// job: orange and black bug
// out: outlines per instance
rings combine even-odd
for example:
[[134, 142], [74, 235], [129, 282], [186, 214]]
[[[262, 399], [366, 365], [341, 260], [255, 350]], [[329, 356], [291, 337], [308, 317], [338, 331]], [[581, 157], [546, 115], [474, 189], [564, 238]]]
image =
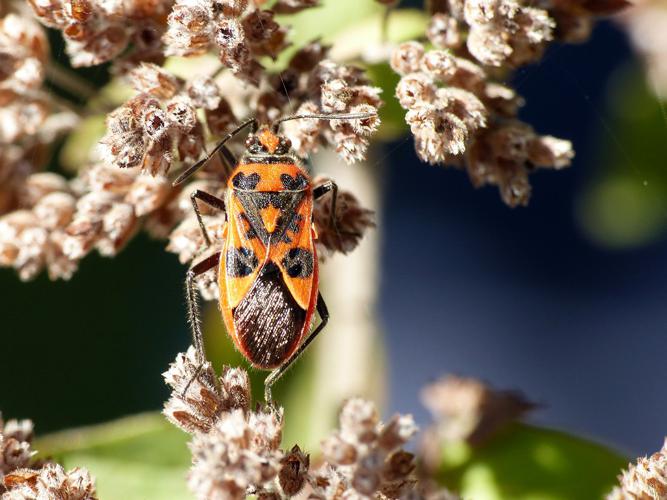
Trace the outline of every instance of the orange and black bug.
[[[218, 267], [219, 304], [226, 328], [237, 348], [255, 368], [273, 370], [265, 382], [265, 400], [271, 402], [271, 387], [325, 327], [329, 318], [327, 307], [318, 289], [318, 263], [315, 245], [317, 236], [313, 223], [313, 202], [332, 190], [331, 223], [335, 225], [336, 184], [330, 181], [314, 188], [309, 176], [292, 154], [290, 141], [278, 135], [278, 128], [281, 122], [294, 119], [371, 119], [374, 114], [320, 115], [298, 115], [279, 120], [272, 129], [264, 126], [258, 130], [256, 119], [247, 120], [224, 138], [209, 156], [186, 170], [173, 184], [178, 185], [194, 173], [218, 152], [233, 169], [229, 176], [224, 200], [200, 190], [191, 192], [191, 200], [206, 244], [210, 247], [211, 242], [198, 208], [197, 199], [226, 213], [226, 222], [223, 230], [224, 242], [222, 250], [194, 264], [187, 273], [186, 285], [188, 308], [195, 347], [202, 362], [206, 360], [194, 284], [195, 277], [213, 268]], [[252, 129], [246, 141], [246, 150], [238, 164], [224, 144], [249, 125]], [[321, 320], [309, 336], [310, 323], [316, 309]]]

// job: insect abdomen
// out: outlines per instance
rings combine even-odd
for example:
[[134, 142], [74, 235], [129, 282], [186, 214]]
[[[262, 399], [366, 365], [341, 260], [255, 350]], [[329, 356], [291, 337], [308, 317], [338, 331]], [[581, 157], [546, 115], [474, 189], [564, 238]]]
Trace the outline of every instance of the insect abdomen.
[[260, 368], [269, 369], [281, 365], [297, 347], [303, 333], [307, 312], [299, 306], [288, 289], [276, 264], [269, 261], [261, 270], [254, 284], [247, 294], [233, 311], [233, 319], [240, 346], [252, 364]]

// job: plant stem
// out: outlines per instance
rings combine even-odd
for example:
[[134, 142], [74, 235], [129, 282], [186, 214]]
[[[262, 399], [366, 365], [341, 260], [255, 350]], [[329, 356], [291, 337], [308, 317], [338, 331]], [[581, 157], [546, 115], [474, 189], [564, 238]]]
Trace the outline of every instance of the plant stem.
[[97, 89], [83, 78], [74, 72], [69, 70], [55, 62], [51, 61], [46, 67], [46, 77], [51, 83], [74, 96], [79, 96], [87, 100], [91, 99], [97, 95]]

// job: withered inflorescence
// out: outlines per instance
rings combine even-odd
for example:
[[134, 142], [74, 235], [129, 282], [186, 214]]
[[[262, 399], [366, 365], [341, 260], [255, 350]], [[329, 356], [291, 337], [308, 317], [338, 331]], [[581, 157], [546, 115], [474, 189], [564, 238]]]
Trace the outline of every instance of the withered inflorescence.
[[[285, 122], [283, 133], [293, 141], [295, 154], [303, 158], [323, 147], [333, 147], [344, 161], [351, 163], [365, 158], [369, 137], [379, 126], [380, 89], [372, 86], [361, 69], [328, 60], [328, 47], [316, 41], [297, 49], [282, 68], [268, 72], [260, 62], [266, 58], [275, 59], [288, 45], [288, 28], [279, 24], [274, 15], [293, 14], [318, 5], [315, 1], [281, 0], [268, 9], [244, 0], [186, 0], [174, 2], [95, 2], [87, 0], [32, 0], [28, 3], [42, 24], [62, 31], [73, 66], [88, 66], [110, 61], [117, 80], [131, 87], [135, 93], [119, 107], [107, 111], [105, 136], [73, 179], [43, 171], [53, 139], [77, 126], [80, 116], [42, 90], [49, 59], [49, 47], [43, 28], [29, 17], [26, 7], [15, 1], [0, 20], [0, 57], [8, 63], [0, 73], [0, 238], [0, 265], [15, 268], [25, 281], [47, 269], [50, 279], [70, 279], [82, 258], [94, 250], [106, 256], [115, 256], [142, 228], [155, 237], [169, 239], [167, 248], [187, 264], [206, 249], [190, 203], [190, 193], [199, 188], [223, 198], [229, 169], [215, 156], [196, 178], [184, 186], [172, 187], [168, 176], [171, 169], [191, 166], [250, 113], [264, 124], [294, 113], [374, 113], [373, 118], [330, 121], [308, 119]], [[318, 243], [323, 257], [332, 252], [349, 252], [357, 245], [365, 230], [373, 225], [370, 211], [362, 207], [352, 193], [340, 190], [335, 218], [342, 230], [333, 237], [329, 204], [318, 203], [315, 208], [315, 225], [322, 238]], [[222, 62], [219, 70], [185, 79], [175, 76], [162, 66], [167, 55], [190, 56], [216, 52]], [[200, 205], [208, 232], [221, 244], [224, 215]], [[217, 295], [214, 270], [197, 278], [200, 289], [206, 299]], [[241, 152], [240, 143], [229, 145], [238, 156]]]
[[339, 417], [340, 428], [322, 443], [323, 462], [311, 468], [310, 457], [296, 445], [289, 450], [280, 449], [283, 424], [282, 408], [251, 409], [251, 391], [247, 373], [239, 368], [223, 367], [222, 375], [217, 376], [208, 362], [200, 365], [193, 347], [185, 353], [181, 353], [163, 376], [173, 392], [164, 409], [164, 413], [171, 422], [192, 435], [190, 447], [194, 461], [187, 481], [191, 490], [199, 499], [242, 499], [248, 494], [255, 494], [260, 498], [282, 499], [298, 495], [304, 498], [331, 500], [355, 498], [402, 498], [456, 500], [455, 496], [424, 481], [418, 481], [415, 472], [415, 457], [402, 448], [416, 434], [417, 428], [411, 416], [396, 415], [386, 423], [381, 423], [374, 404], [361, 399], [351, 399], [344, 404]]
[[527, 205], [531, 192], [529, 174], [540, 168], [560, 169], [569, 166], [575, 153], [569, 141], [539, 134], [516, 116], [524, 101], [504, 82], [516, 67], [539, 60], [548, 45], [553, 41], [578, 42], [588, 37], [593, 16], [618, 10], [627, 5], [625, 1], [611, 2], [607, 9], [595, 8], [596, 2], [549, 0], [530, 2], [522, 0], [432, 0], [430, 4], [431, 16], [426, 35], [433, 48], [429, 49], [421, 42], [413, 41], [400, 44], [391, 55], [391, 67], [402, 76], [396, 90], [396, 97], [407, 111], [406, 120], [414, 136], [416, 152], [423, 161], [433, 164], [444, 164], [465, 168], [474, 186], [497, 185], [502, 199], [508, 206]]
[[28, 420], [9, 420], [4, 422], [0, 413], [0, 495], [2, 500], [35, 500], [40, 499], [77, 500], [96, 500], [95, 484], [93, 479], [85, 469], [77, 468], [67, 471], [59, 464], [33, 459], [36, 452], [32, 448], [31, 443], [34, 435], [32, 422]]

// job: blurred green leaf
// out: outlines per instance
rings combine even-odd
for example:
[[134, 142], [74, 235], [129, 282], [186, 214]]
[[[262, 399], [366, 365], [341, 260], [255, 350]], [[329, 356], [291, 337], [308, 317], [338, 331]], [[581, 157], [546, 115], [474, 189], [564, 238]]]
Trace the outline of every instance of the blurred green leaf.
[[608, 101], [608, 112], [609, 120], [601, 130], [597, 171], [590, 183], [580, 197], [577, 207], [578, 218], [582, 227], [591, 239], [602, 245], [615, 248], [635, 247], [649, 243], [664, 234], [667, 227], [667, 122], [667, 104], [660, 101], [646, 84], [641, 67], [626, 67], [615, 79], [610, 87]]
[[442, 463], [437, 475], [440, 482], [461, 494], [462, 498], [478, 500], [585, 500], [600, 499], [611, 490], [619, 473], [627, 464], [627, 459], [599, 445], [558, 431], [521, 424], [514, 424], [482, 447], [474, 449], [463, 443], [443, 445]]
[[70, 172], [76, 172], [90, 162], [91, 152], [104, 134], [106, 130], [104, 115], [100, 114], [85, 118], [67, 137], [60, 154], [60, 165], [66, 170]]
[[67, 468], [85, 467], [95, 476], [100, 498], [111, 500], [171, 499], [176, 500], [193, 498], [188, 492], [185, 479], [190, 462], [190, 454], [186, 444], [189, 436], [169, 423], [158, 412], [129, 417], [105, 424], [51, 434], [38, 440], [35, 445], [42, 457], [52, 456]]
[[293, 44], [291, 48], [292, 52], [303, 45], [315, 39], [320, 39], [325, 43], [331, 43], [335, 41], [339, 33], [373, 15], [380, 15], [383, 10], [382, 6], [376, 2], [372, 1], [346, 0], [324, 0], [319, 7], [305, 10], [297, 14], [277, 17], [280, 23], [291, 27], [290, 38]]
[[[368, 57], [379, 56], [385, 58], [386, 54], [374, 54], [373, 51], [384, 50], [382, 36], [382, 26], [385, 12], [375, 12], [365, 18], [357, 18], [354, 23], [347, 26], [332, 39], [333, 45], [331, 56], [337, 60], [353, 60]], [[428, 17], [423, 10], [412, 9], [401, 9], [391, 11], [388, 21], [386, 33], [387, 42], [396, 43], [423, 37], [428, 23]]]
[[388, 63], [381, 63], [368, 66], [368, 73], [374, 84], [382, 88], [382, 97], [385, 105], [380, 109], [381, 126], [376, 137], [382, 140], [392, 140], [398, 138], [409, 129], [405, 120], [405, 115], [406, 111], [401, 107], [395, 95], [395, 90], [399, 80], [400, 76], [392, 70]]

